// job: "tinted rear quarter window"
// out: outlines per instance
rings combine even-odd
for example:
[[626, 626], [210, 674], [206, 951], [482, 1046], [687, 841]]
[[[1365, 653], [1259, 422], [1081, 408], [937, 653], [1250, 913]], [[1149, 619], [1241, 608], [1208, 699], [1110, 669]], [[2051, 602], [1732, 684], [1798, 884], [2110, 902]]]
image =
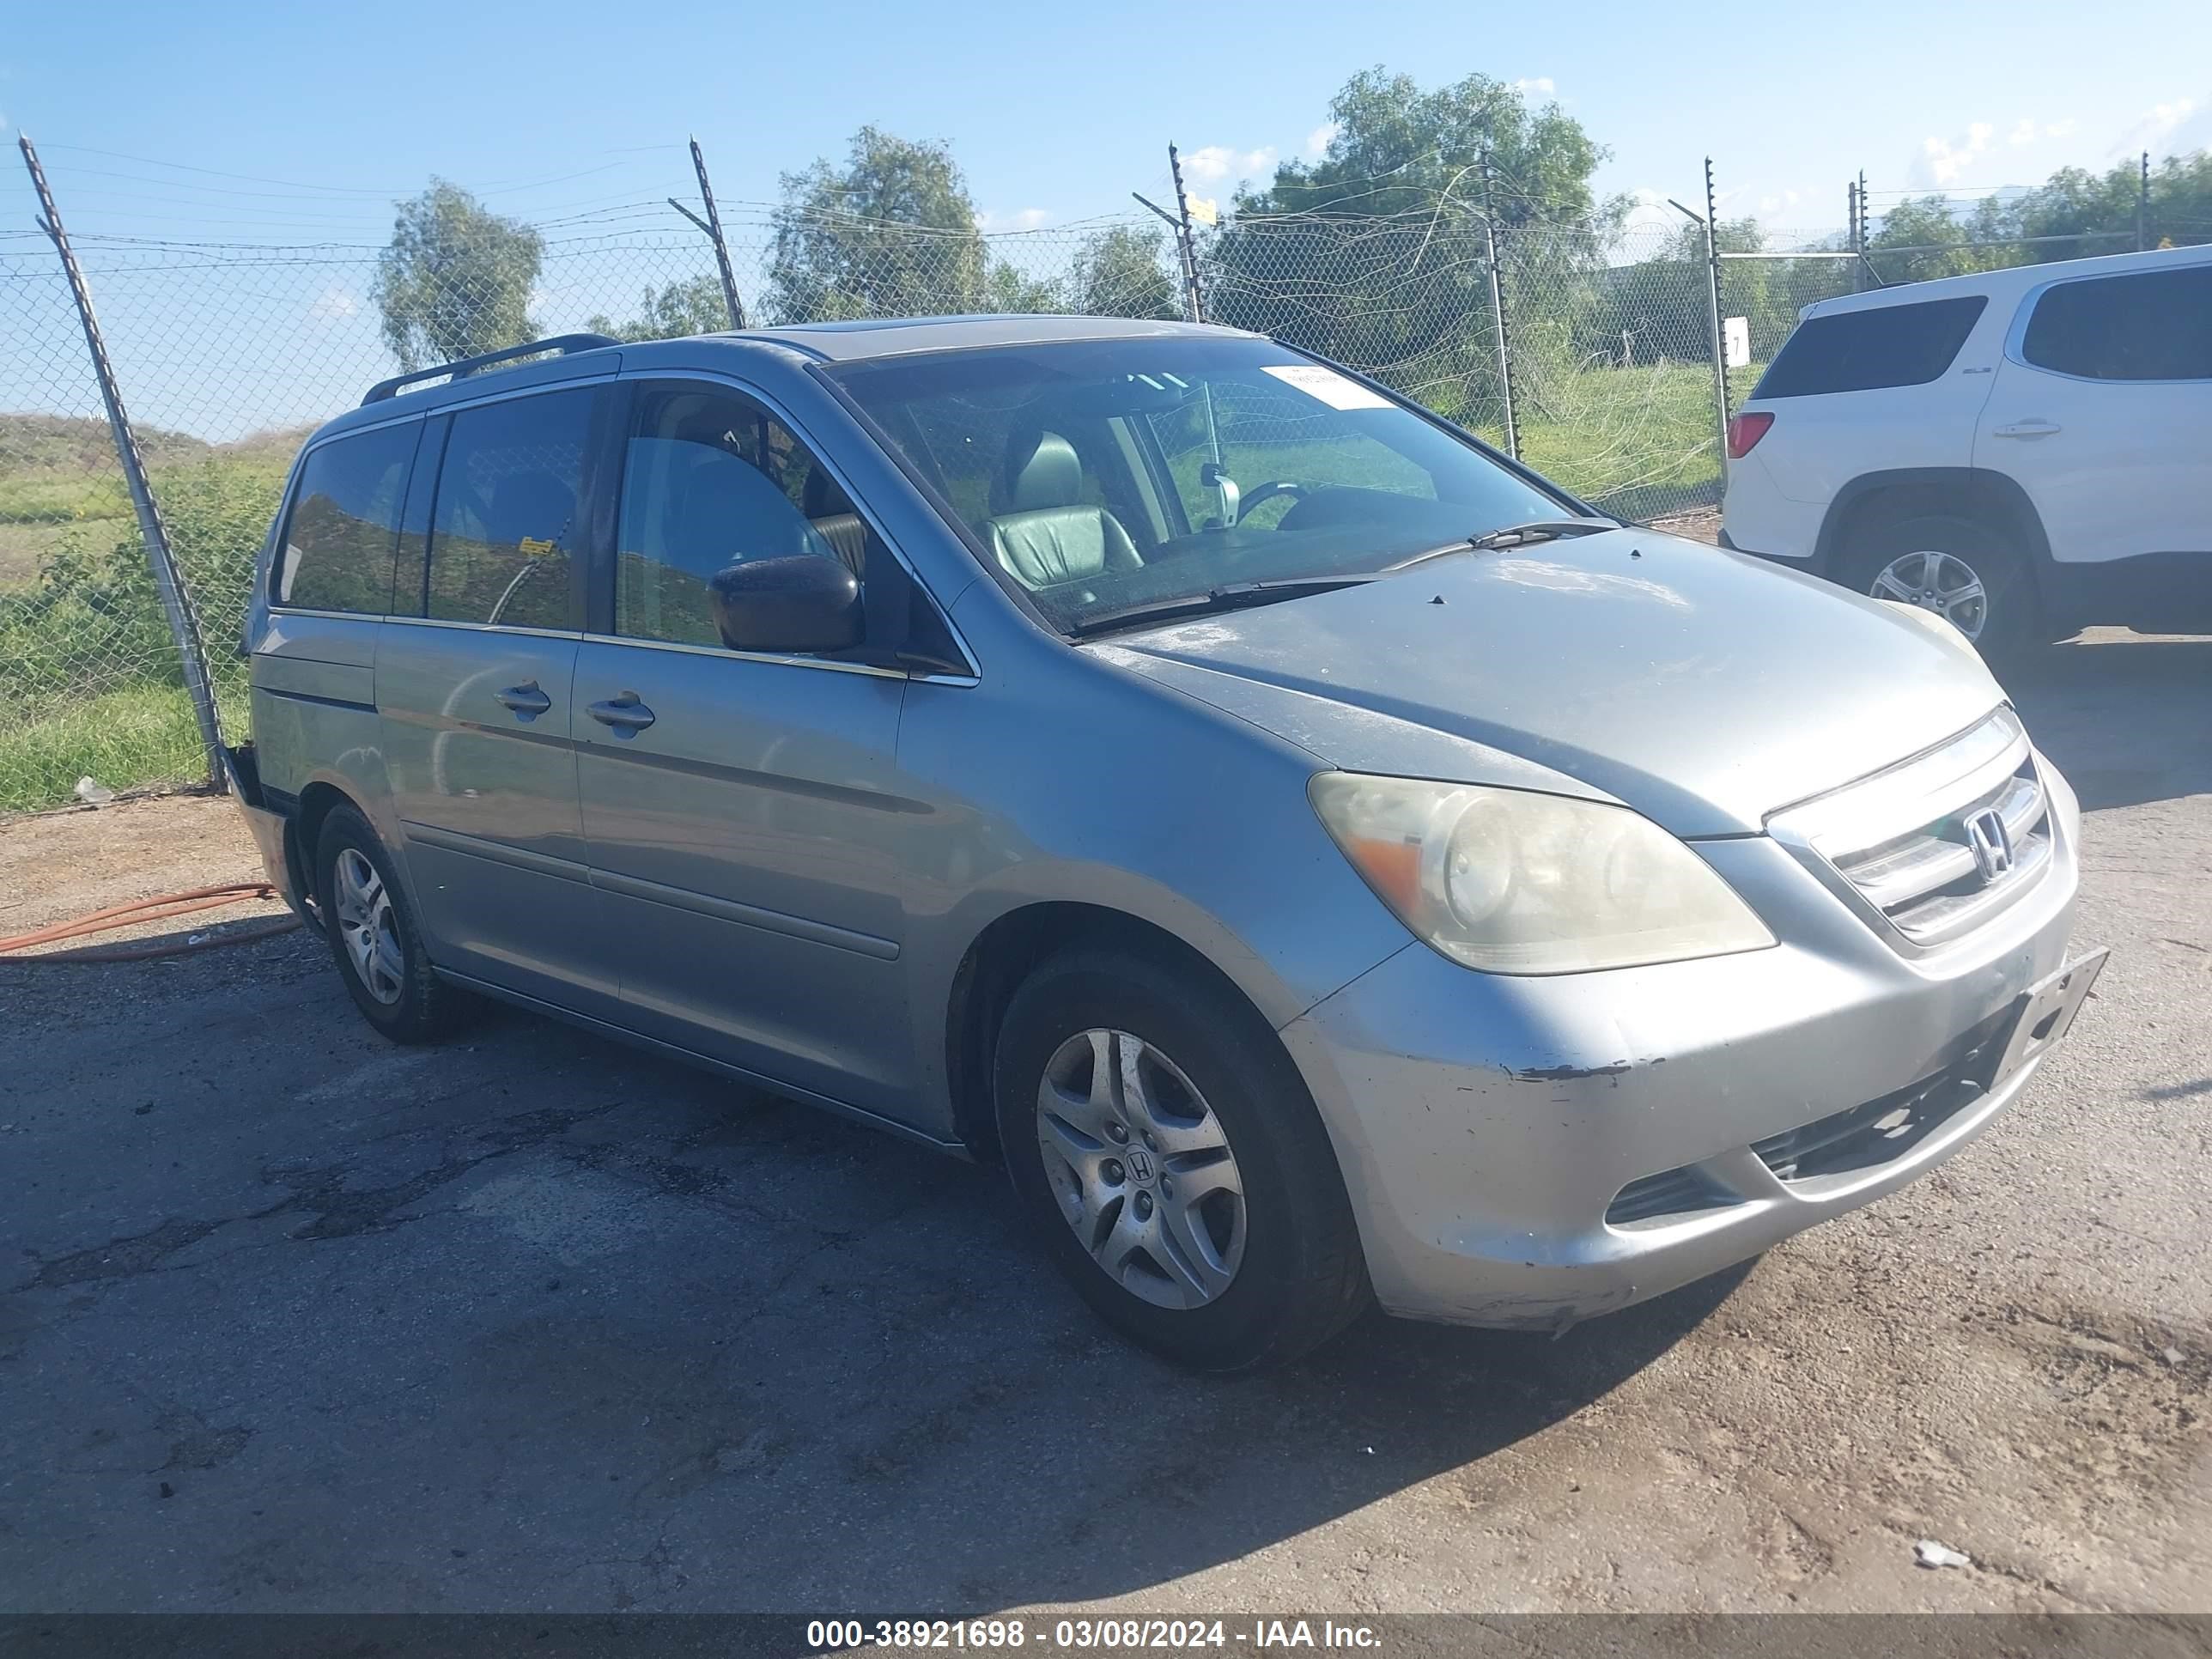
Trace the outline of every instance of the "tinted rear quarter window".
[[2154, 381], [2212, 379], [2212, 265], [2060, 283], [2039, 295], [2021, 341], [2021, 355], [2030, 365], [2083, 378], [2128, 381]]
[[276, 563], [272, 587], [275, 603], [301, 608], [382, 616], [391, 603], [396, 538], [421, 423], [412, 422], [333, 440], [312, 451], [304, 465]]
[[1850, 311], [1814, 317], [1800, 324], [1752, 393], [1759, 399], [1921, 385], [1939, 379], [1949, 368], [1986, 305], [1985, 297], [1978, 295]]
[[519, 398], [456, 412], [440, 470], [429, 555], [427, 612], [431, 618], [565, 630], [570, 627], [571, 563], [582, 547], [583, 474], [597, 392], [581, 388]]

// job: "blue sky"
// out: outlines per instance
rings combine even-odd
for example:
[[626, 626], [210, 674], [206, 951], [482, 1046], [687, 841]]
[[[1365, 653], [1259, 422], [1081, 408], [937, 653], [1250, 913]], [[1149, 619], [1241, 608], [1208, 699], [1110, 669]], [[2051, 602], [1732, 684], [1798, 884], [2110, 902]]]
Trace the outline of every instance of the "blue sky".
[[[1214, 4], [1150, 10], [986, 1], [896, 9], [821, 0], [805, 4], [386, 0], [353, 6], [0, 0], [0, 134], [26, 128], [38, 143], [72, 233], [202, 243], [337, 244], [313, 252], [260, 255], [93, 246], [87, 258], [104, 330], [138, 419], [219, 440], [319, 421], [392, 369], [369, 297], [393, 202], [441, 173], [547, 230], [548, 255], [531, 313], [550, 332], [630, 314], [642, 286], [707, 274], [706, 247], [661, 199], [693, 191], [685, 135], [705, 145], [748, 294], [757, 295], [764, 240], [756, 218], [784, 172], [838, 154], [862, 123], [951, 143], [990, 229], [1016, 229], [1131, 212], [1130, 191], [1167, 195], [1166, 142], [1182, 146], [1195, 193], [1216, 197], [1325, 142], [1329, 98], [1350, 75], [1377, 62], [1436, 85], [1478, 70], [1559, 102], [1610, 150], [1599, 189], [1641, 194], [1650, 224], [1679, 227], [1663, 197], [1697, 199], [1703, 155], [1716, 156], [1724, 215], [1759, 214], [1772, 230], [1820, 233], [1842, 225], [1846, 179], [1863, 167], [1877, 210], [1905, 191], [2034, 183], [2066, 163], [2102, 167], [2147, 145], [2160, 153], [2212, 144], [2212, 4], [2172, 0], [2105, 7], [2092, 29], [2059, 0], [1866, 0], [1817, 12], [1788, 0], [1714, 0], [1662, 13], [1646, 4]], [[91, 416], [99, 406], [18, 166], [0, 155], [0, 263], [32, 279], [0, 290], [0, 407]]]
[[[392, 3], [350, 7], [149, 3], [138, 0], [61, 7], [9, 0], [0, 38], [0, 125], [39, 140], [74, 230], [209, 240], [381, 241], [392, 198], [438, 172], [533, 220], [659, 198], [686, 184], [682, 138], [699, 135], [726, 202], [770, 199], [780, 172], [841, 150], [860, 123], [950, 141], [994, 228], [1115, 213], [1165, 186], [1164, 142], [1176, 140], [1209, 194], [1321, 138], [1330, 93], [1353, 70], [1378, 62], [1435, 83], [1476, 70], [1556, 99], [1612, 151], [1601, 186], [1692, 198], [1706, 152], [1717, 157], [1726, 213], [1759, 212], [1774, 227], [1821, 228], [1841, 222], [1845, 179], [1863, 167], [1876, 194], [2035, 182], [2057, 166], [2212, 144], [2212, 8], [2201, 0], [2146, 0], [2096, 9], [2047, 0], [1820, 7], [1721, 0], [1663, 11], [1646, 4], [1211, 5], [1148, 10], [975, 0], [963, 8], [814, 4]], [[19, 229], [29, 203], [11, 164], [0, 210]]]

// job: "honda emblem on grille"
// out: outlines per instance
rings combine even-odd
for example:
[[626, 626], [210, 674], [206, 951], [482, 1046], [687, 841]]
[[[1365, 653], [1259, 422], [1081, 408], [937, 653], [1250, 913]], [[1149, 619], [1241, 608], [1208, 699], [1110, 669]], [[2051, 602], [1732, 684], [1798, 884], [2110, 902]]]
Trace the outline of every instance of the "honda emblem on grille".
[[1967, 818], [1965, 826], [1968, 844], [1984, 884], [1991, 884], [2009, 872], [2013, 866], [2014, 854], [2008, 831], [2001, 813], [1993, 809], [1983, 809]]

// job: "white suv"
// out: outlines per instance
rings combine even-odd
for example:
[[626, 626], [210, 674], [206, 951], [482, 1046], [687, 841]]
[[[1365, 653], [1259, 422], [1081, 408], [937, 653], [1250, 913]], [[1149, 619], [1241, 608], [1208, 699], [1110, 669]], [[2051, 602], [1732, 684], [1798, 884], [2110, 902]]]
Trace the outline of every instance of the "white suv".
[[1844, 297], [1812, 305], [1729, 426], [1723, 544], [1806, 568], [1857, 590], [1939, 611], [1991, 657], [2101, 622], [2162, 632], [2212, 629], [2212, 247], [2192, 247], [2008, 269]]

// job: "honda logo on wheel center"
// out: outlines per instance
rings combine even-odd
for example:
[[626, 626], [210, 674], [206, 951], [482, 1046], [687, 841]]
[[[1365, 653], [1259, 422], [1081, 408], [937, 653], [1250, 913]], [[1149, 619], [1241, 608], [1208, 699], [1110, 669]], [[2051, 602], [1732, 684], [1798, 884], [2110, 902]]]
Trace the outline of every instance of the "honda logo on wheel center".
[[1149, 1185], [1155, 1173], [1154, 1162], [1151, 1154], [1142, 1147], [1131, 1146], [1126, 1155], [1125, 1161], [1129, 1175], [1135, 1182], [1141, 1185]]

